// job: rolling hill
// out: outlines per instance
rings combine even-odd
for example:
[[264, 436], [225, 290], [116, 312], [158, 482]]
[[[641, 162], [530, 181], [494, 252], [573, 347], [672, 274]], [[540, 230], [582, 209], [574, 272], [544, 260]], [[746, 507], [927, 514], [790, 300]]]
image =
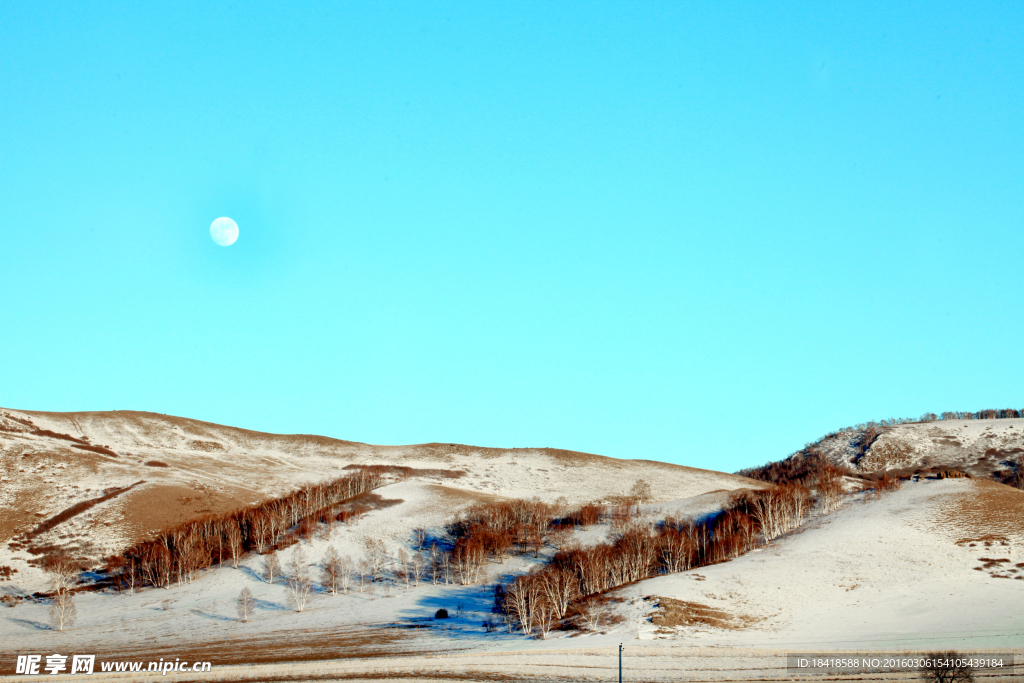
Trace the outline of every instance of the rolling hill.
[[[160, 414], [131, 411], [56, 413], [0, 409], [0, 563], [25, 570], [24, 563], [42, 550], [63, 546], [88, 563], [180, 522], [212, 514], [228, 512], [289, 492], [302, 485], [338, 477], [357, 466], [381, 465], [391, 467], [390, 482], [402, 478], [403, 499], [419, 501], [416, 515], [441, 519], [478, 500], [536, 497], [550, 503], [562, 498], [568, 503], [611, 502], [622, 497], [639, 477], [651, 483], [654, 502], [682, 499], [713, 491], [764, 487], [762, 483], [734, 475], [645, 460], [626, 460], [551, 448], [505, 449], [434, 443], [399, 446], [380, 446], [310, 435], [275, 435]], [[390, 532], [408, 533], [414, 523], [401, 521]]]

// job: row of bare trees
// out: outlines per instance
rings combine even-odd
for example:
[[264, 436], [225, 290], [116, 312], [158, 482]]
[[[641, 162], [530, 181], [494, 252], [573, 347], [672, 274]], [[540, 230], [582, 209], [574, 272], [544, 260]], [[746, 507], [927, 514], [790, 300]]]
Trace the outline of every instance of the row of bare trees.
[[[549, 545], [561, 547], [570, 536], [574, 527], [591, 525], [609, 518], [614, 529], [624, 528], [632, 518], [635, 508], [632, 504], [610, 508], [591, 504], [569, 512], [563, 504], [549, 504], [536, 500], [518, 500], [477, 504], [462, 512], [457, 520], [446, 527], [447, 535], [452, 541], [450, 548], [434, 542], [429, 546], [424, 568], [434, 583], [458, 583], [466, 585], [478, 582], [483, 579], [483, 568], [489, 560], [502, 564], [508, 555], [532, 553], [534, 557], [539, 557], [541, 549]], [[649, 495], [649, 487], [641, 481], [643, 495]]]
[[546, 565], [495, 589], [495, 611], [502, 615], [510, 629], [517, 628], [526, 636], [536, 632], [543, 638], [553, 628], [565, 621], [571, 610], [578, 627], [594, 621], [594, 597], [618, 586], [662, 574], [679, 572], [728, 560], [794, 529], [804, 521], [814, 501], [808, 488], [795, 484], [756, 491], [746, 491], [736, 494], [720, 514], [702, 521], [680, 520], [669, 517], [656, 526], [640, 525], [626, 515], [614, 540], [591, 547], [572, 546], [559, 550]]
[[904, 424], [925, 423], [943, 420], [971, 420], [1021, 418], [1024, 414], [1024, 409], [1020, 410], [1011, 408], [1005, 409], [987, 409], [976, 411], [946, 411], [939, 414], [928, 412], [916, 418], [892, 418], [867, 422], [837, 430], [839, 432], [860, 431], [873, 426], [878, 427], [887, 427]]
[[324, 483], [307, 486], [285, 496], [226, 515], [206, 517], [181, 524], [160, 534], [156, 538], [139, 543], [108, 559], [107, 570], [114, 578], [121, 589], [133, 593], [142, 586], [167, 587], [173, 583], [182, 584], [193, 582], [198, 572], [213, 565], [229, 562], [235, 567], [247, 552], [263, 553], [280, 542], [293, 529], [323, 523], [331, 524], [336, 521], [335, 507], [382, 485], [382, 475], [371, 468], [364, 468], [352, 474]]
[[[574, 526], [593, 524], [607, 517], [613, 517], [613, 524], [631, 516], [630, 507], [618, 508], [613, 515], [603, 506], [587, 505], [566, 515], [562, 503], [552, 505], [536, 500], [513, 500], [494, 503], [479, 504], [462, 511], [456, 520], [447, 526], [445, 539], [429, 539], [425, 529], [417, 529], [412, 549], [399, 548], [396, 554], [389, 554], [382, 539], [372, 536], [363, 540], [363, 559], [354, 561], [330, 548], [323, 562], [322, 585], [332, 594], [348, 592], [357, 582], [361, 593], [366, 584], [381, 581], [413, 587], [426, 580], [434, 584], [474, 584], [486, 579], [483, 568], [489, 561], [501, 564], [512, 553], [539, 555], [541, 549], [549, 544], [559, 545], [567, 539]], [[282, 575], [281, 566], [272, 550], [264, 556], [263, 577], [269, 582]]]
[[874, 429], [879, 430], [883, 428], [906, 424], [928, 423], [943, 420], [1011, 419], [1024, 417], [1024, 409], [1006, 408], [1008, 409], [987, 409], [976, 411], [946, 411], [939, 414], [928, 412], [916, 418], [893, 418], [878, 420], [874, 420], [841, 428], [824, 435], [814, 443], [817, 444], [826, 439], [840, 434], [863, 431]]
[[[324, 591], [333, 595], [348, 594], [358, 581], [358, 592], [363, 592], [366, 586], [380, 580], [404, 583], [407, 588], [417, 587], [426, 574], [427, 564], [423, 554], [400, 548], [396, 557], [389, 554], [382, 539], [368, 536], [364, 541], [365, 558], [356, 563], [350, 556], [339, 554], [335, 546], [329, 546], [320, 564], [320, 583]], [[307, 593], [313, 585], [312, 577], [307, 573], [303, 551], [299, 548], [293, 555], [287, 572], [283, 569], [276, 550], [271, 550], [263, 556], [262, 577], [267, 583], [274, 583], [279, 579], [283, 580], [293, 595], [292, 603], [300, 606], [305, 603], [294, 598], [297, 592]], [[453, 583], [453, 577], [450, 570], [446, 583]], [[435, 583], [444, 577], [435, 571]]]
[[844, 476], [854, 476], [848, 468], [834, 465], [823, 455], [816, 445], [812, 444], [788, 458], [761, 466], [737, 471], [738, 475], [778, 485], [795, 484], [819, 489], [822, 484], [839, 481]]
[[[290, 570], [286, 576], [285, 581], [288, 591], [289, 602], [294, 610], [298, 612], [304, 611], [314, 593], [314, 583], [305, 560], [305, 556], [301, 549], [296, 549], [292, 556]], [[256, 606], [256, 601], [249, 588], [245, 586], [236, 600], [236, 607], [239, 618], [246, 623], [255, 610]], [[273, 583], [275, 579], [281, 577], [282, 573], [280, 562], [275, 551], [271, 551], [264, 558], [264, 577], [269, 583]], [[327, 569], [332, 561], [331, 552], [325, 560], [325, 581], [327, 577]], [[336, 552], [333, 557], [336, 561]]]

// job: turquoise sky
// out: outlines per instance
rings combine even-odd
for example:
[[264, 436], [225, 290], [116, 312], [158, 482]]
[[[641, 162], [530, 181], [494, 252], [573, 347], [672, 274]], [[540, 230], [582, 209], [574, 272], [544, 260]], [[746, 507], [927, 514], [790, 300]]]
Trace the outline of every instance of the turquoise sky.
[[[0, 2], [0, 406], [37, 410], [145, 409], [267, 431], [316, 433], [372, 443], [455, 442], [504, 447], [549, 446], [731, 471], [781, 457], [834, 428], [874, 418], [1024, 405], [1022, 270], [1024, 251], [1024, 3], [959, 3], [432, 3]], [[235, 218], [241, 230], [237, 244], [221, 248], [210, 240], [209, 224], [220, 215]]]

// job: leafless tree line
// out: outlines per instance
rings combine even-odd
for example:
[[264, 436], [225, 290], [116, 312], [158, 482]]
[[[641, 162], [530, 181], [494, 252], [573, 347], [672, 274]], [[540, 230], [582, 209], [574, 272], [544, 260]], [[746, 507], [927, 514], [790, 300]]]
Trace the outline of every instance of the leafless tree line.
[[808, 487], [820, 488], [822, 484], [838, 482], [844, 476], [855, 476], [849, 468], [836, 466], [828, 461], [815, 444], [809, 444], [805, 449], [783, 460], [768, 463], [762, 466], [737, 471], [738, 475], [778, 485], [796, 484]]
[[1021, 418], [1024, 414], [1024, 410], [1008, 408], [1006, 409], [988, 409], [976, 411], [947, 411], [940, 414], [928, 412], [916, 418], [892, 418], [867, 422], [837, 430], [832, 434], [854, 431], [859, 431], [873, 427], [888, 427], [905, 424], [924, 423], [946, 420], [971, 420]]
[[490, 557], [502, 562], [509, 552], [515, 549], [522, 551], [533, 551], [536, 557], [544, 544], [544, 538], [551, 521], [560, 511], [555, 506], [536, 500], [513, 500], [496, 503], [477, 504], [464, 511], [456, 522], [448, 526], [448, 534], [456, 540], [452, 552], [453, 560], [472, 562]]
[[181, 585], [192, 582], [199, 571], [229, 561], [235, 568], [247, 552], [263, 553], [276, 544], [293, 529], [308, 535], [310, 529], [318, 523], [333, 524], [336, 520], [333, 508], [381, 485], [381, 474], [368, 467], [354, 473], [326, 483], [307, 486], [285, 496], [231, 514], [207, 517], [185, 523], [159, 534], [157, 538], [139, 543], [107, 559], [107, 570], [114, 578], [121, 589], [133, 593], [142, 586], [167, 587], [174, 583]]
[[[416, 587], [425, 574], [426, 564], [423, 554], [400, 548], [395, 558], [389, 554], [382, 539], [370, 536], [364, 539], [365, 558], [357, 563], [350, 556], [339, 554], [335, 546], [329, 546], [320, 564], [320, 584], [323, 590], [333, 595], [348, 594], [358, 582], [358, 591], [363, 593], [367, 585], [375, 582], [402, 583], [408, 588]], [[288, 589], [291, 603], [296, 610], [301, 612], [314, 590], [315, 586], [301, 547], [295, 551], [287, 571], [283, 569], [276, 550], [270, 550], [263, 556], [262, 577], [268, 584], [282, 579]], [[449, 571], [448, 582], [452, 582], [453, 576]]]
[[[352, 590], [362, 591], [376, 583], [383, 583], [386, 591], [393, 585], [403, 585], [407, 588], [417, 587], [422, 580], [436, 584], [475, 584], [485, 579], [483, 568], [489, 562], [502, 563], [510, 553], [533, 553], [536, 557], [547, 543], [564, 541], [572, 527], [578, 524], [592, 524], [609, 517], [629, 518], [631, 508], [619, 508], [614, 514], [603, 507], [589, 505], [566, 515], [562, 504], [551, 505], [535, 500], [514, 500], [474, 506], [464, 511], [447, 527], [444, 539], [429, 539], [425, 529], [416, 529], [412, 549], [400, 547], [395, 554], [389, 553], [382, 538], [371, 536], [363, 540], [363, 558], [357, 561], [330, 546], [321, 563], [320, 584], [331, 595], [346, 594]], [[264, 554], [262, 572], [264, 580], [272, 584], [276, 579], [291, 580], [274, 551]]]
[[[517, 628], [525, 635], [539, 634], [543, 639], [552, 628], [571, 621], [581, 628], [597, 628], [600, 613], [595, 597], [618, 586], [662, 574], [679, 572], [728, 560], [794, 529], [804, 521], [814, 501], [809, 489], [799, 485], [792, 484], [761, 491], [746, 491], [736, 494], [720, 514], [702, 521], [667, 519], [655, 526], [638, 524], [631, 515], [624, 516], [613, 541], [586, 548], [575, 546], [560, 549], [545, 566], [495, 588], [495, 611], [501, 614], [510, 631]], [[841, 485], [834, 495], [842, 495]]]
[[946, 411], [939, 414], [928, 412], [916, 418], [893, 418], [878, 420], [874, 420], [845, 427], [829, 432], [813, 443], [805, 444], [809, 446], [818, 444], [822, 441], [840, 434], [875, 430], [878, 434], [884, 428], [898, 425], [928, 423], [937, 421], [956, 420], [1007, 419], [1024, 417], [1024, 409], [1008, 409], [988, 409], [976, 411]]
[[[357, 562], [329, 547], [320, 565], [320, 585], [324, 591], [336, 596], [383, 581], [387, 592], [394, 583], [411, 589], [421, 581], [449, 584], [473, 584], [485, 579], [484, 567], [487, 562], [501, 563], [511, 552], [539, 554], [540, 548], [560, 537], [557, 552], [546, 566], [495, 589], [496, 608], [509, 628], [546, 636], [550, 629], [571, 619], [581, 627], [596, 628], [602, 619], [595, 597], [617, 586], [664, 573], [678, 572], [731, 559], [800, 525], [814, 501], [808, 489], [795, 484], [736, 494], [721, 514], [699, 522], [668, 519], [656, 526], [639, 524], [631, 506], [612, 508], [589, 505], [567, 513], [562, 506], [521, 500], [476, 505], [464, 511], [447, 529], [447, 542], [429, 542], [425, 530], [418, 530], [411, 551], [401, 547], [395, 555], [389, 554], [381, 537], [363, 539], [364, 558]], [[313, 594], [313, 583], [301, 552], [296, 550], [288, 571], [283, 573], [275, 552], [265, 554], [263, 572], [266, 581], [285, 578], [293, 608], [300, 612]], [[567, 529], [609, 519], [615, 540], [591, 548], [563, 547]], [[842, 486], [835, 487], [835, 496], [842, 495]], [[828, 486], [819, 486], [819, 491], [829, 491]]]

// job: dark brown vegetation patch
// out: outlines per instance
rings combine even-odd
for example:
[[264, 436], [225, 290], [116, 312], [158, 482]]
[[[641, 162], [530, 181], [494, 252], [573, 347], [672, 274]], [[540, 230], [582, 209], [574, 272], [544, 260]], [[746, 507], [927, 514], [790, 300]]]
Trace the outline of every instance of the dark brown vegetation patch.
[[862, 474], [861, 477], [870, 481], [875, 481], [884, 476], [900, 479], [912, 479], [912, 477], [937, 479], [958, 478], [971, 478], [971, 474], [959, 468], [926, 465], [924, 466], [911, 466], [899, 468], [893, 468]]
[[2, 415], [8, 419], [9, 419], [27, 426], [35, 428], [34, 422], [30, 419], [18, 417], [6, 412]]
[[700, 603], [661, 597], [650, 596], [644, 599], [653, 602], [660, 611], [651, 618], [651, 622], [660, 627], [699, 626], [733, 630], [741, 630], [747, 628], [757, 620], [749, 617], [731, 615], [723, 611]]
[[982, 543], [986, 545], [1007, 544], [1011, 536], [1024, 536], [1024, 491], [984, 479], [975, 478], [970, 480], [969, 487], [943, 508], [941, 522], [945, 526], [960, 533], [969, 533], [971, 537], [959, 539], [958, 544]]
[[154, 467], [170, 467], [169, 465], [163, 462], [155, 460], [151, 460], [144, 463], [145, 466]]
[[0, 424], [0, 432], [4, 432], [16, 434], [20, 434], [30, 430], [14, 427], [8, 426], [4, 424]]
[[107, 447], [98, 445], [80, 444], [72, 444], [72, 447], [79, 449], [113, 457], [118, 457], [118, 454]]
[[[978, 559], [984, 564], [973, 569], [980, 571], [989, 571], [989, 575], [994, 578], [1018, 578], [1011, 575], [1017, 573], [1019, 569], [1009, 566], [1012, 561], [1008, 558], [989, 558], [983, 557]], [[1005, 567], [1001, 565], [1008, 565]]]
[[405, 478], [412, 477], [429, 477], [453, 479], [457, 479], [465, 475], [465, 471], [459, 470], [427, 468], [423, 469], [404, 466], [388, 465], [367, 465], [349, 464], [342, 469], [364, 471], [380, 475], [392, 475]]
[[36, 528], [26, 534], [26, 538], [29, 539], [50, 530], [59, 524], [68, 520], [82, 513], [98, 504], [111, 499], [145, 482], [140, 481], [126, 487], [109, 489], [101, 496], [80, 502], [64, 510], [39, 524]]
[[82, 445], [88, 445], [86, 441], [67, 434], [54, 432], [50, 430], [42, 429], [36, 429], [31, 433], [34, 435], [65, 440]]
[[371, 492], [359, 495], [354, 499], [335, 508], [334, 515], [335, 520], [347, 523], [364, 514], [371, 511], [384, 509], [404, 502], [404, 499], [386, 499], [376, 493]]
[[1007, 537], [998, 535], [989, 535], [960, 539], [954, 543], [959, 546], [975, 547], [980, 544], [986, 547], [990, 547], [997, 543], [1003, 546], [1008, 546], [1009, 544]]

